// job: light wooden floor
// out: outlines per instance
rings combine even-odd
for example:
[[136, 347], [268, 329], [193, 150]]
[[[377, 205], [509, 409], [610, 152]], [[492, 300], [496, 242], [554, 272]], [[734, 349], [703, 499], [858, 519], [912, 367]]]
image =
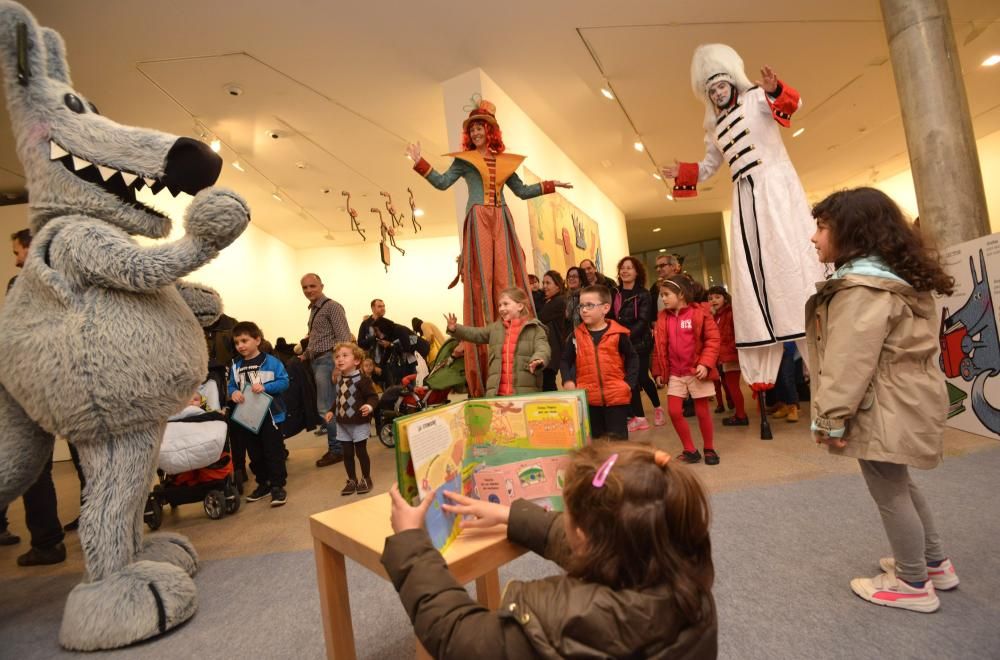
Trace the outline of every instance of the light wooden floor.
[[[288, 504], [272, 510], [267, 499], [252, 503], [243, 503], [238, 514], [218, 520], [209, 520], [199, 504], [183, 505], [172, 512], [165, 508], [163, 530], [182, 532], [192, 540], [202, 560], [312, 548], [307, 516], [354, 500], [357, 496], [341, 497], [339, 492], [346, 478], [342, 464], [317, 469], [313, 462], [325, 451], [326, 439], [305, 433], [288, 440]], [[813, 443], [806, 419], [794, 424], [773, 420], [774, 440], [760, 441], [758, 420], [751, 416], [751, 427], [721, 427], [721, 415], [716, 415], [716, 447], [722, 457], [720, 466], [698, 465], [694, 468], [711, 492], [733, 491], [750, 486], [790, 482], [858, 472], [856, 461], [832, 456]], [[0, 580], [22, 577], [82, 572], [83, 566], [77, 534], [67, 533], [68, 561], [55, 566], [24, 568], [16, 566], [15, 557], [29, 548], [20, 499], [9, 507], [10, 530], [23, 537], [20, 545], [0, 548]], [[66, 522], [78, 516], [79, 484], [71, 462], [56, 463], [54, 471], [61, 521]], [[394, 453], [373, 439], [369, 441], [375, 487], [371, 494], [385, 492], [395, 480]], [[997, 446], [996, 440], [949, 429], [945, 436], [946, 455], [955, 456]], [[632, 439], [648, 441], [675, 454], [680, 451], [680, 443], [668, 420], [665, 426], [634, 434]], [[696, 444], [701, 445], [695, 417], [690, 419]]]

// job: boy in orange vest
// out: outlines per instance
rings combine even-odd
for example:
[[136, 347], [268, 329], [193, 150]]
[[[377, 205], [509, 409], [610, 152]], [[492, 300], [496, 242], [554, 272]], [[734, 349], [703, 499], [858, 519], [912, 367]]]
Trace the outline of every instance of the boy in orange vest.
[[629, 339], [629, 330], [616, 322], [605, 318], [611, 307], [611, 293], [606, 287], [599, 285], [584, 287], [580, 295], [579, 311], [582, 321], [568, 341], [563, 351], [560, 367], [564, 389], [584, 389], [587, 393], [592, 438], [606, 437], [613, 440], [628, 440], [627, 424], [633, 388], [637, 386], [639, 366], [639, 359]]

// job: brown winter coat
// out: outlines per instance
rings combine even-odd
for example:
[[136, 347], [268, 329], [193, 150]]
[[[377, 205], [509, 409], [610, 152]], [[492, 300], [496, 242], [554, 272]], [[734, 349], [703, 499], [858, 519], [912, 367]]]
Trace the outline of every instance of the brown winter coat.
[[[618, 590], [562, 575], [526, 582], [515, 581], [508, 584], [496, 613], [475, 602], [450, 574], [442, 557], [433, 547], [425, 529], [401, 532], [387, 539], [382, 561], [414, 626], [415, 633], [427, 651], [435, 658], [459, 660], [588, 658], [713, 659], [717, 657], [717, 623], [714, 602], [709, 593], [704, 596], [701, 621], [693, 625], [679, 617], [670, 589], [664, 586], [642, 590]], [[512, 505], [507, 538], [563, 566], [570, 552], [560, 514], [544, 512], [541, 508], [520, 499]]]
[[[525, 319], [516, 343], [513, 370], [514, 377], [513, 388], [515, 395], [542, 391], [542, 374], [544, 366], [550, 363], [551, 352], [546, 329], [537, 318]], [[484, 327], [458, 325], [449, 334], [461, 340], [481, 344], [488, 344], [489, 351], [488, 372], [485, 392], [486, 396], [496, 396], [499, 384], [502, 361], [502, 351], [505, 335], [505, 328], [502, 321], [498, 320]], [[543, 364], [532, 373], [528, 370], [529, 363], [536, 359], [542, 360]]]
[[930, 292], [918, 292], [906, 283], [872, 275], [851, 274], [816, 285], [818, 292], [806, 303], [806, 323], [811, 379], [811, 409], [815, 427], [824, 430], [845, 429], [846, 448], [830, 448], [831, 453], [867, 460], [903, 464], [924, 469], [933, 468], [942, 460], [942, 437], [948, 401], [943, 376], [938, 366], [938, 333], [937, 312]]

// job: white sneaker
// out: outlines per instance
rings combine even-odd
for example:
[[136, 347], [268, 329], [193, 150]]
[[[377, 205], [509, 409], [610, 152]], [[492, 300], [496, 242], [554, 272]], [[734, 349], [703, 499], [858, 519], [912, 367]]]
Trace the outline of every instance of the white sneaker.
[[[927, 566], [928, 578], [933, 582], [936, 591], [946, 591], [954, 589], [958, 586], [960, 582], [952, 562], [947, 558], [937, 567]], [[893, 557], [885, 557], [880, 559], [879, 564], [883, 571], [895, 574], [896, 565]]]
[[926, 613], [935, 612], [940, 606], [940, 602], [936, 594], [933, 582], [928, 580], [922, 588], [914, 587], [899, 579], [892, 573], [883, 573], [873, 578], [857, 578], [852, 580], [850, 585], [855, 594], [868, 601], [880, 605]]

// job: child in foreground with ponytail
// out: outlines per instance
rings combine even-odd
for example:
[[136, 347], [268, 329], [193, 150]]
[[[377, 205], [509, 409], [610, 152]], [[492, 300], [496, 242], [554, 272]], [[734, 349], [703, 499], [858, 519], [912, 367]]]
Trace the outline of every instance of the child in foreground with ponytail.
[[714, 577], [709, 530], [709, 510], [705, 490], [687, 468], [670, 460], [670, 454], [636, 443], [603, 443], [582, 448], [572, 454], [563, 491], [565, 513], [547, 512], [526, 500], [517, 500], [509, 507], [446, 492], [452, 503], [444, 509], [464, 517], [462, 528], [483, 528], [507, 524], [507, 538], [558, 564], [567, 573], [542, 579], [507, 584], [499, 610], [492, 611], [473, 600], [452, 576], [424, 528], [424, 517], [433, 497], [412, 508], [394, 486], [391, 492], [393, 536], [387, 539], [382, 560], [425, 649], [435, 658], [645, 657], [650, 658], [715, 658], [717, 654], [717, 618], [711, 591]]

